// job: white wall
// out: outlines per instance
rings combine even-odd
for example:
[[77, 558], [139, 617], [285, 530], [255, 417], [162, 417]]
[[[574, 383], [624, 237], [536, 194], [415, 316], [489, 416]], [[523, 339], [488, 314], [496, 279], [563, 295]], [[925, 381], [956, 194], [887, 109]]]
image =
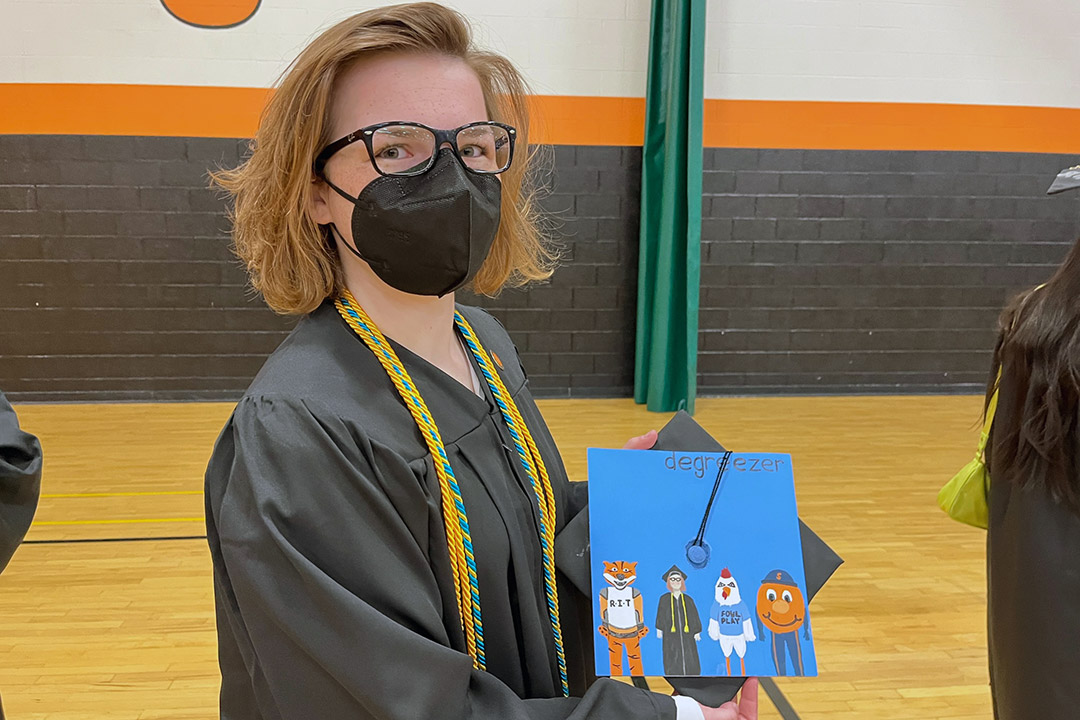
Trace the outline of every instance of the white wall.
[[1080, 107], [1080, 0], [710, 0], [706, 50], [706, 97], [721, 98], [959, 103]]
[[[929, 102], [1080, 107], [1080, 0], [707, 0], [706, 98]], [[184, 25], [169, 15], [157, 0], [0, 0], [0, 82], [165, 84], [264, 87], [271, 85], [293, 56], [318, 30], [354, 11], [381, 4], [370, 0], [266, 0], [252, 20], [232, 30], [205, 30]], [[644, 95], [650, 1], [642, 0], [455, 0], [452, 4], [474, 19], [482, 42], [509, 55], [525, 71], [539, 93], [605, 96]]]
[[[318, 31], [354, 12], [383, 4], [369, 0], [266, 0], [252, 19], [236, 28], [221, 30], [201, 29], [185, 25], [169, 15], [158, 0], [0, 0], [0, 83], [103, 83], [269, 87], [289, 62]], [[650, 8], [649, 0], [458, 0], [447, 2], [473, 19], [482, 43], [507, 55], [526, 72], [540, 94], [643, 96]]]

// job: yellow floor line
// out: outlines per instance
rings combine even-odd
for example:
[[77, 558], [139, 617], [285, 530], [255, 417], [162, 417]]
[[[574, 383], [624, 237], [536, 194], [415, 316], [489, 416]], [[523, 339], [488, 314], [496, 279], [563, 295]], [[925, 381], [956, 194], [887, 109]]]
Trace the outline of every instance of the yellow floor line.
[[136, 492], [94, 493], [74, 493], [42, 494], [40, 498], [87, 498], [110, 497], [145, 496], [197, 495], [204, 494], [200, 489], [195, 491], [158, 491]]
[[32, 524], [33, 527], [40, 526], [86, 525], [113, 524], [152, 523], [202, 522], [206, 521], [204, 517], [189, 518], [127, 519], [103, 520], [69, 521], [37, 521]]

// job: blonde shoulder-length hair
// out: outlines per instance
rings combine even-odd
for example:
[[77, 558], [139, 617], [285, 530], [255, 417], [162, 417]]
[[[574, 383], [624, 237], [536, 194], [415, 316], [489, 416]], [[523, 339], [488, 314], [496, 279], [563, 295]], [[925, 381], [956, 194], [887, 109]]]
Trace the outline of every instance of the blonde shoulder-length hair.
[[436, 53], [467, 62], [480, 79], [489, 118], [517, 127], [517, 153], [512, 166], [502, 176], [501, 224], [489, 256], [469, 288], [481, 294], [494, 295], [507, 285], [519, 286], [550, 277], [556, 258], [540, 230], [535, 190], [528, 178], [535, 154], [529, 143], [528, 87], [523, 77], [506, 57], [474, 47], [469, 22], [459, 13], [434, 3], [418, 3], [384, 7], [357, 14], [326, 30], [299, 55], [283, 76], [263, 112], [249, 158], [237, 168], [213, 173], [213, 181], [232, 195], [233, 249], [246, 266], [252, 284], [272, 309], [281, 314], [306, 314], [344, 287], [337, 249], [307, 212], [314, 187], [313, 159], [331, 141], [330, 112], [336, 79], [355, 61], [378, 51]]

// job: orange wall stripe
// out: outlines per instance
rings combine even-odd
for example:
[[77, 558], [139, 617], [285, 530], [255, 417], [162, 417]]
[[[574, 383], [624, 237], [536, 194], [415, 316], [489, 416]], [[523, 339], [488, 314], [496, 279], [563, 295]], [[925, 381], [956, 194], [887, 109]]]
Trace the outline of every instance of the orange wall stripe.
[[[905, 150], [952, 150], [1080, 153], [1080, 109], [983, 105], [735, 100], [706, 100], [703, 138], [707, 147]], [[270, 90], [251, 88], [85, 84], [0, 84], [0, 134], [80, 134], [217, 137], [251, 137], [257, 126], [259, 115]], [[533, 142], [567, 145], [642, 145], [645, 108], [644, 99], [545, 95], [532, 98], [535, 119]]]
[[806, 149], [936, 150], [1065, 153], [1080, 153], [1080, 109], [1040, 107], [946, 104], [726, 100], [705, 100], [704, 145], [711, 147], [797, 148]]
[[643, 98], [632, 98], [585, 96], [560, 96], [544, 95], [533, 97], [531, 103], [533, 119], [532, 142], [559, 145], [641, 146], [643, 142], [645, 118], [645, 103]]
[[0, 84], [0, 134], [70, 134], [217, 137], [250, 137], [257, 126], [259, 115], [269, 93], [266, 89], [193, 86], [128, 85], [109, 84]]
[[[227, 87], [96, 84], [0, 84], [0, 134], [69, 134], [251, 138], [257, 127], [260, 113], [271, 91], [264, 89]], [[641, 145], [643, 136], [644, 118], [644, 99], [623, 98], [556, 96], [533, 96], [532, 103], [536, 118], [532, 141], [554, 144]]]

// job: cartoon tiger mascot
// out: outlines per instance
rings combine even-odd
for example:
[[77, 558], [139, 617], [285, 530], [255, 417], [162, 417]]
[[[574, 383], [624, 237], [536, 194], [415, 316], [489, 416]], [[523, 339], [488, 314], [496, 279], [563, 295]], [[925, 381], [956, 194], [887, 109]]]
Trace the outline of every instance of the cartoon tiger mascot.
[[601, 589], [599, 595], [602, 622], [597, 630], [608, 639], [611, 676], [623, 675], [623, 651], [625, 647], [630, 675], [643, 676], [640, 640], [649, 632], [644, 623], [642, 592], [631, 586], [636, 579], [636, 562], [608, 562], [604, 561], [604, 577], [609, 585]]

